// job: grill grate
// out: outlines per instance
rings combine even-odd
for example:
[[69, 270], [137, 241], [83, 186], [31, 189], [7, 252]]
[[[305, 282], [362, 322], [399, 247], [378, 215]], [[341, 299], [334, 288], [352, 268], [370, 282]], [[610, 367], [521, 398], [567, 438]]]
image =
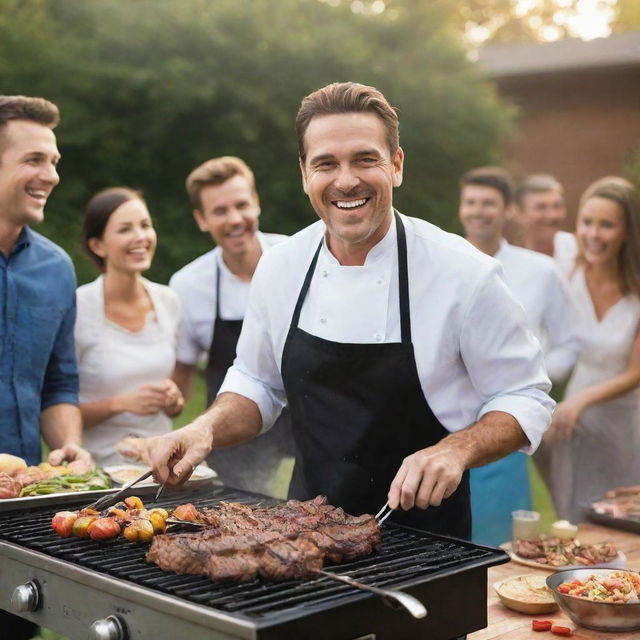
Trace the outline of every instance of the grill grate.
[[[248, 583], [216, 583], [202, 576], [182, 575], [163, 571], [155, 565], [147, 563], [144, 558], [148, 545], [129, 542], [121, 538], [104, 542], [73, 538], [61, 538], [49, 527], [53, 511], [50, 507], [46, 509], [4, 513], [0, 519], [0, 538], [8, 541], [129, 582], [254, 621], [301, 608], [335, 605], [354, 594], [353, 588], [322, 577], [303, 582], [296, 580], [275, 583], [258, 580]], [[492, 549], [388, 523], [383, 524], [383, 542], [381, 554], [326, 568], [352, 577], [373, 586], [393, 588], [433, 579], [453, 570], [500, 563], [502, 554]], [[232, 489], [218, 489], [216, 496], [199, 497], [191, 494], [173, 498], [169, 501], [159, 501], [156, 506], [170, 506], [189, 500], [199, 507], [212, 506], [223, 500], [255, 505], [276, 502]], [[65, 505], [65, 509], [73, 509], [74, 505]], [[80, 501], [74, 506], [81, 507], [84, 503]]]

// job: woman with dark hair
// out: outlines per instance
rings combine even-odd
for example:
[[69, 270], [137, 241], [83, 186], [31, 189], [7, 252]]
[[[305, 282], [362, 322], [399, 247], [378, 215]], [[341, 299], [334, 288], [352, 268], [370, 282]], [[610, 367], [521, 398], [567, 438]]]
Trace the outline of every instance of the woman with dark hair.
[[640, 200], [634, 186], [622, 178], [606, 177], [594, 182], [582, 196], [577, 221], [578, 256], [570, 277], [570, 288], [579, 315], [581, 347], [577, 362], [566, 391], [566, 399], [557, 406], [545, 439], [552, 447], [551, 490], [559, 516], [577, 522], [583, 519], [585, 509], [608, 490], [625, 485], [640, 483], [640, 467], [638, 460], [640, 445]]
[[106, 465], [121, 461], [116, 451], [116, 443], [126, 436], [147, 437], [171, 431], [171, 419], [182, 411], [184, 400], [176, 384], [170, 379], [175, 365], [175, 344], [181, 313], [177, 295], [166, 286], [154, 283], [142, 277], [142, 273], [150, 268], [157, 240], [147, 206], [140, 193], [118, 186], [98, 192], [87, 204], [83, 226], [83, 241], [85, 248], [102, 273], [96, 280], [77, 289], [78, 313], [75, 334], [80, 380], [80, 405], [84, 426], [84, 444], [99, 465]]

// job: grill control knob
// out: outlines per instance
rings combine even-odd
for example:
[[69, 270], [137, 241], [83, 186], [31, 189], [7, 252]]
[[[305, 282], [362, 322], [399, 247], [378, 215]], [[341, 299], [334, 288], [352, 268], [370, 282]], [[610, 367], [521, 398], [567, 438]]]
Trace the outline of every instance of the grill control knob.
[[20, 613], [28, 612], [32, 612], [37, 609], [40, 602], [40, 596], [38, 586], [35, 581], [30, 581], [15, 588], [11, 598], [11, 604], [13, 611]]
[[117, 616], [111, 615], [105, 618], [97, 620], [91, 625], [90, 632], [90, 636], [91, 640], [127, 640], [127, 635], [125, 623]]

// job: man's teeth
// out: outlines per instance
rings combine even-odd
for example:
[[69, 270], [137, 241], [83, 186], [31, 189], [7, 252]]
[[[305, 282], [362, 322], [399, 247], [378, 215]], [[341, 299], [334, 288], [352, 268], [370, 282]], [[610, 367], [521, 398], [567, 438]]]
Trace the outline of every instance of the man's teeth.
[[347, 209], [353, 208], [364, 205], [366, 201], [366, 197], [365, 199], [356, 200], [352, 201], [336, 201], [335, 203], [338, 208]]
[[27, 189], [27, 193], [32, 197], [40, 199], [48, 197], [47, 196], [47, 190]]
[[240, 229], [238, 230], [232, 231], [227, 234], [229, 238], [230, 237], [235, 237], [242, 236], [244, 233], [244, 229]]

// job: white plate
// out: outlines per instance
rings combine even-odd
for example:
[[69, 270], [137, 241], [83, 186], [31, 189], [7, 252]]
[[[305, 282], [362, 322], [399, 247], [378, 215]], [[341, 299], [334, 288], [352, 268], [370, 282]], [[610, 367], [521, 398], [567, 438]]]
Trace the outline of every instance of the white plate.
[[622, 569], [626, 566], [626, 562], [627, 558], [623, 552], [619, 551], [617, 557], [608, 562], [590, 565], [571, 565], [553, 566], [549, 564], [538, 563], [532, 560], [520, 557], [511, 550], [511, 543], [507, 542], [499, 546], [506, 550], [511, 560], [517, 563], [527, 566], [550, 571], [559, 571], [575, 569], [607, 568]]
[[[104, 467], [104, 471], [111, 478], [113, 482], [123, 486], [137, 477], [150, 470], [149, 466], [123, 463], [121, 464]], [[188, 482], [211, 479], [217, 477], [217, 473], [208, 466], [201, 464], [196, 467]], [[156, 484], [152, 476], [138, 484], [140, 485], [149, 484]]]

